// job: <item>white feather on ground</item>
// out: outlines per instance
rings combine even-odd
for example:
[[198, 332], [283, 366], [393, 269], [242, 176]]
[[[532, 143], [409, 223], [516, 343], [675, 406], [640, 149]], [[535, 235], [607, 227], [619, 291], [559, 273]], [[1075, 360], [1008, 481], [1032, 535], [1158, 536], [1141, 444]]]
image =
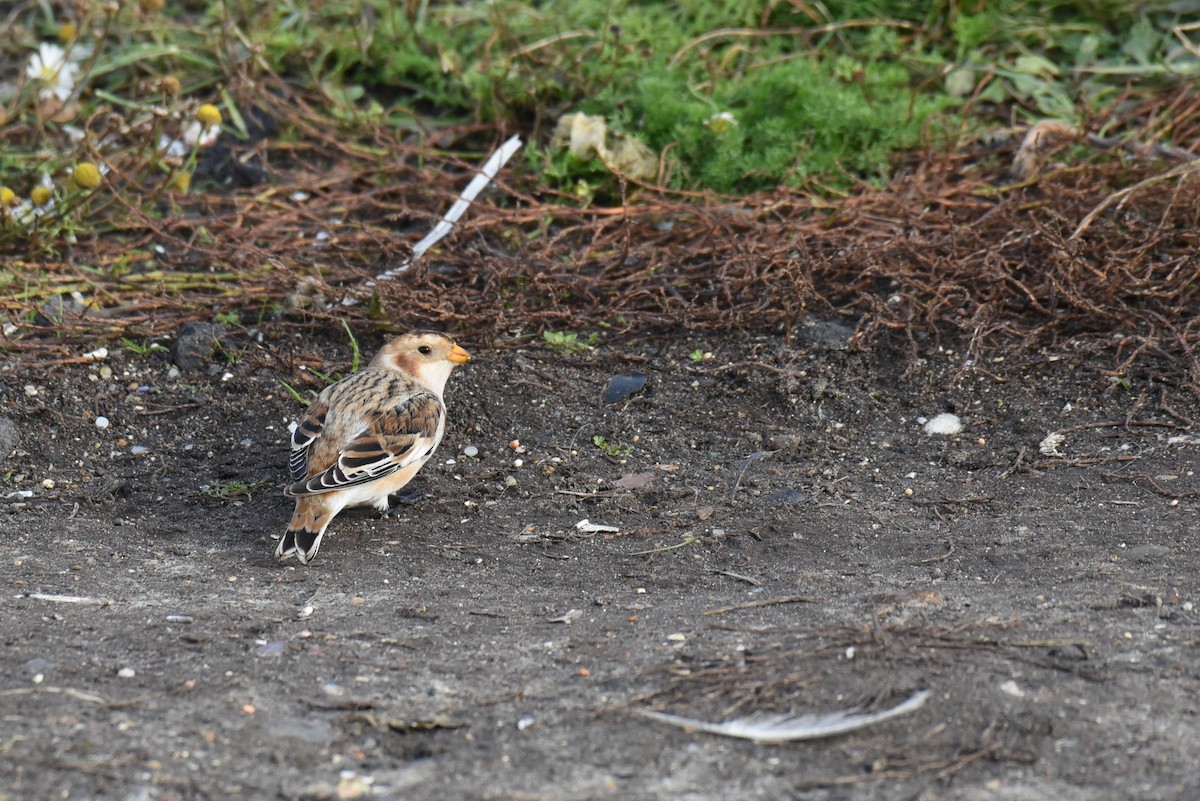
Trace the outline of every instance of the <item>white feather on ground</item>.
[[897, 706], [877, 712], [861, 712], [846, 710], [831, 713], [795, 715], [758, 713], [718, 723], [713, 723], [650, 710], [638, 710], [638, 715], [683, 728], [770, 744], [824, 738], [858, 730], [911, 712], [921, 707], [931, 694], [931, 690], [921, 690]]
[[[499, 171], [523, 144], [519, 136], [514, 135], [495, 151], [463, 191], [460, 196], [432, 230], [412, 248], [412, 259], [400, 269], [406, 269], [412, 261], [416, 261], [430, 248], [452, 230], [453, 226], [464, 213], [475, 198], [495, 177]], [[377, 276], [377, 281], [391, 276], [390, 271]]]
[[367, 281], [356, 293], [343, 299], [343, 305], [355, 305], [379, 282], [389, 280], [406, 271], [429, 249], [448, 234], [480, 192], [491, 182], [506, 163], [524, 145], [519, 136], [514, 135], [494, 151], [450, 208], [429, 233], [413, 246], [411, 258]]

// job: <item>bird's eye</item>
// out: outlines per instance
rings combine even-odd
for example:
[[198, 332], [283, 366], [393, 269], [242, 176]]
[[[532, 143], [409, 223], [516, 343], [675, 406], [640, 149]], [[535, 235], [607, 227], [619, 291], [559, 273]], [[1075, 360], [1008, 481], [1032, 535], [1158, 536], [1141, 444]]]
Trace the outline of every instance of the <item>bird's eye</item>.
[[428, 346], [420, 346], [418, 349], [419, 353], [425, 355], [429, 355], [431, 352], [431, 348]]

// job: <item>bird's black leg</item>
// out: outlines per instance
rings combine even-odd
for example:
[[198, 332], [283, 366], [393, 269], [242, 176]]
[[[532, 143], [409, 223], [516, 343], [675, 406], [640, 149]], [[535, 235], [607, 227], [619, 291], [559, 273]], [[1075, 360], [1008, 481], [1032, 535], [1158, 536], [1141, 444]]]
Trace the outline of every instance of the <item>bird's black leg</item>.
[[410, 485], [402, 491], [388, 496], [389, 505], [388, 509], [382, 513], [382, 517], [387, 518], [395, 515], [399, 513], [403, 507], [414, 504], [419, 501], [425, 492], [420, 488], [412, 488]]

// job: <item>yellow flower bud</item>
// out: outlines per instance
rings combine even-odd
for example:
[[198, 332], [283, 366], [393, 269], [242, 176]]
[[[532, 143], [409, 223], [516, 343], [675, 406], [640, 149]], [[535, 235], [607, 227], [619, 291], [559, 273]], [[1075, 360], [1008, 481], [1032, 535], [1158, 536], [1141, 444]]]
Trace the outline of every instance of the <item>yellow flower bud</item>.
[[77, 34], [77, 29], [74, 23], [70, 22], [64, 22], [57, 28], [57, 36], [61, 43], [66, 44], [74, 40]]
[[38, 206], [44, 205], [51, 199], [53, 194], [51, 189], [45, 186], [36, 186], [31, 192], [30, 196], [33, 203]]
[[179, 79], [171, 74], [163, 77], [160, 81], [159, 88], [164, 94], [170, 97], [178, 96], [181, 90], [181, 85]]
[[190, 189], [191, 174], [184, 172], [179, 172], [169, 183], [169, 187], [178, 191], [186, 193]]
[[94, 189], [100, 185], [102, 180], [102, 176], [97, 166], [90, 162], [80, 162], [75, 168], [72, 174], [72, 179], [77, 186], [84, 189]]
[[0, 206], [5, 207], [15, 205], [18, 201], [16, 193], [11, 189], [7, 187], [0, 187]]
[[196, 119], [205, 125], [220, 125], [222, 122], [222, 116], [220, 111], [214, 104], [203, 104], [196, 110], [195, 115]]

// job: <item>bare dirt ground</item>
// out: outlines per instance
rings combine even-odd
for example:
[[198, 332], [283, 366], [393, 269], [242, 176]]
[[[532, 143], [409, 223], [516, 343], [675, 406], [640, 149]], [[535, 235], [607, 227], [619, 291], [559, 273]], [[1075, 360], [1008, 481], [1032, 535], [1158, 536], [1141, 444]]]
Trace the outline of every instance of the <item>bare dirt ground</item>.
[[[7, 452], [0, 557], [6, 591], [0, 657], [0, 799], [420, 798], [511, 799], [1192, 799], [1200, 797], [1196, 523], [1195, 402], [1161, 389], [1171, 363], [1113, 378], [1108, 364], [1063, 347], [980, 364], [945, 349], [915, 363], [883, 346], [864, 352], [842, 349], [838, 325], [784, 338], [682, 333], [673, 338], [605, 339], [593, 353], [552, 353], [533, 340], [526, 349], [495, 349], [463, 339], [477, 359], [450, 379], [450, 423], [441, 451], [422, 473], [420, 497], [387, 520], [366, 512], [342, 514], [312, 567], [279, 566], [271, 553], [291, 507], [282, 494], [287, 423], [301, 408], [279, 382], [305, 387], [299, 362], [333, 375], [348, 370], [350, 349], [335, 328], [321, 342], [280, 335], [262, 348], [231, 334], [235, 364], [216, 353], [202, 369], [171, 374], [168, 355], [114, 351], [103, 363], [0, 373]], [[758, 711], [810, 712], [887, 707], [925, 687], [932, 698], [912, 714], [833, 739], [770, 746], [668, 727], [635, 714], [651, 708], [714, 721]], [[644, 390], [614, 404], [600, 400], [609, 377], [635, 370], [649, 376]], [[966, 425], [959, 435], [926, 435], [920, 420], [948, 410]], [[589, 534], [575, 527], [584, 518], [619, 530]]]

